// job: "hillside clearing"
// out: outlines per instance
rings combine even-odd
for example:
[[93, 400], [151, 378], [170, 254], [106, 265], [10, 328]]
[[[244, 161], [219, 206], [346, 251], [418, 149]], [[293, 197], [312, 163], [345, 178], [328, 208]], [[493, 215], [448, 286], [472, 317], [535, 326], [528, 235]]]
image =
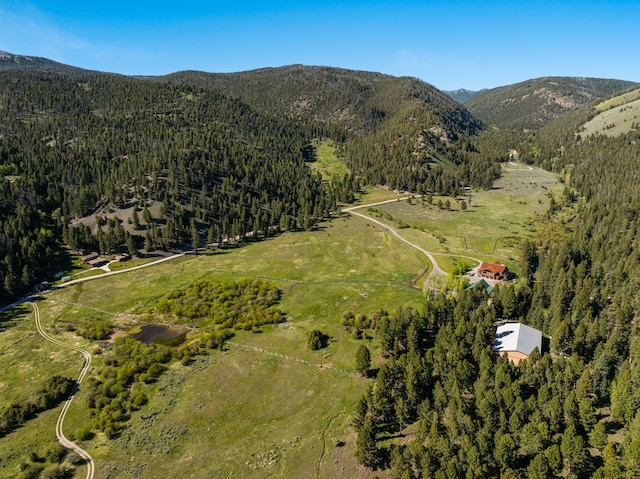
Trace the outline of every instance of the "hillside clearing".
[[310, 163], [310, 166], [321, 173], [323, 180], [330, 181], [334, 178], [341, 178], [348, 174], [349, 170], [346, 165], [337, 155], [336, 147], [333, 141], [325, 139], [326, 140], [316, 140], [312, 143], [316, 153], [315, 161]]
[[640, 98], [621, 105], [616, 105], [594, 117], [582, 126], [580, 130], [580, 134], [586, 136], [597, 134], [605, 135], [610, 137], [620, 135], [628, 132], [640, 128]]

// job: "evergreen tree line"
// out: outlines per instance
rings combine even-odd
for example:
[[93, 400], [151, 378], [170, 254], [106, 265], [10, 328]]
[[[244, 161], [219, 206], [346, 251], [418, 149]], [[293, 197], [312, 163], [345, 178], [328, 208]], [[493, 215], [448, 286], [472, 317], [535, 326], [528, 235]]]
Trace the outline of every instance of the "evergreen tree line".
[[[468, 186], [489, 187], [498, 173], [494, 151], [485, 150], [472, 136], [480, 128], [467, 111], [431, 87], [414, 80], [385, 78], [377, 83], [361, 79], [368, 75], [330, 71], [324, 76], [316, 71], [299, 87], [309, 88], [318, 110], [291, 111], [292, 93], [283, 89], [280, 103], [266, 90], [255, 90], [256, 106], [245, 103], [246, 93], [228, 91], [183, 81], [148, 80], [84, 71], [14, 71], [0, 73], [0, 284], [0, 296], [6, 300], [24, 293], [38, 280], [47, 278], [60, 270], [65, 258], [62, 243], [79, 250], [96, 250], [101, 253], [149, 251], [251, 240], [297, 228], [308, 229], [337, 209], [338, 202], [350, 202], [362, 184], [383, 184], [397, 189], [455, 195]], [[325, 184], [306, 162], [311, 139], [329, 137], [342, 144], [341, 153], [353, 173]], [[131, 227], [109, 213], [116, 208], [132, 208]], [[97, 226], [90, 227], [76, 220], [95, 213]], [[351, 108], [354, 115], [333, 114]]]
[[76, 384], [75, 380], [65, 377], [56, 375], [48, 379], [44, 387], [35, 393], [33, 398], [18, 402], [14, 402], [0, 412], [0, 436], [6, 435], [24, 424], [24, 422], [35, 417], [39, 413], [56, 406], [62, 401], [68, 398]]
[[[565, 136], [566, 142], [537, 146], [538, 131], [517, 148], [531, 155], [529, 160], [561, 171], [566, 189], [550, 206], [551, 226], [561, 233], [523, 241], [520, 254], [521, 272], [518, 284], [498, 287], [488, 298], [482, 290], [463, 291], [427, 302], [423, 312], [400, 311], [387, 323], [377, 324], [377, 337], [389, 358], [378, 371], [375, 383], [359, 404], [353, 420], [358, 431], [358, 458], [371, 467], [390, 468], [395, 477], [636, 477], [640, 472], [640, 398], [639, 337], [637, 328], [639, 271], [637, 240], [640, 185], [636, 133], [616, 138]], [[550, 338], [550, 349], [536, 353], [517, 367], [490, 351], [497, 320], [520, 320], [539, 329]], [[411, 425], [416, 435], [409, 442], [393, 440]], [[552, 162], [538, 153], [545, 148], [554, 153]]]

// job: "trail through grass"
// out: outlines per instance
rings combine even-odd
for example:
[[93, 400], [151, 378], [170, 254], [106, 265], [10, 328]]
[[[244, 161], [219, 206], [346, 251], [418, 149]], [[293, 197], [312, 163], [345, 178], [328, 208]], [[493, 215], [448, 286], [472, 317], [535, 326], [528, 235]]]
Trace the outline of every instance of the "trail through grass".
[[[375, 341], [357, 339], [339, 323], [344, 312], [363, 313], [406, 306], [420, 307], [425, 297], [411, 284], [425, 266], [424, 257], [367, 219], [343, 216], [323, 225], [316, 231], [289, 233], [264, 241], [207, 255], [187, 256], [139, 270], [85, 282], [47, 293], [39, 304], [44, 324], [52, 333], [90, 349], [92, 344], [67, 333], [67, 326], [92, 318], [108, 317], [125, 334], [136, 332], [144, 322], [155, 320], [150, 310], [160, 296], [200, 278], [221, 281], [243, 277], [263, 278], [284, 291], [279, 306], [286, 314], [288, 322], [262, 328], [262, 333], [238, 332], [234, 341], [249, 348], [232, 347], [200, 356], [189, 365], [176, 364], [147, 388], [148, 404], [133, 414], [123, 435], [111, 441], [100, 434], [83, 446], [95, 457], [97, 477], [147, 478], [158, 477], [262, 477], [363, 478], [371, 475], [354, 461], [355, 437], [348, 423], [355, 404], [367, 386], [367, 381], [312, 364], [354, 372], [355, 351], [364, 341], [371, 349], [375, 367], [379, 365], [381, 352]], [[391, 216], [378, 219], [404, 225], [399, 234], [426, 249], [438, 253], [437, 261], [445, 271], [463, 256], [510, 262], [516, 256], [519, 239], [536, 232], [535, 216], [546, 212], [549, 194], [560, 189], [554, 177], [541, 170], [508, 163], [492, 192], [472, 192], [468, 209], [463, 212], [459, 202], [451, 201], [451, 212], [418, 200], [392, 202], [365, 213]], [[65, 355], [37, 337], [31, 320], [18, 309], [0, 323], [0, 348], [3, 360], [0, 382], [3, 404], [29, 395], [45, 376], [63, 373], [73, 377], [82, 363], [76, 355]], [[40, 448], [54, 437], [55, 411], [48, 411], [5, 438], [0, 438], [0, 477], [13, 477], [32, 449]], [[65, 427], [70, 432], [85, 424], [89, 413], [81, 392], [66, 418]], [[308, 330], [319, 329], [330, 338], [326, 348], [312, 352], [305, 343]], [[379, 188], [360, 201], [366, 203], [400, 197], [395, 193]], [[93, 360], [98, 367], [102, 358], [98, 353]], [[288, 360], [282, 356], [297, 358], [306, 362]]]
[[[503, 164], [502, 177], [496, 181], [492, 190], [472, 192], [455, 200], [445, 197], [434, 197], [431, 205], [423, 198], [415, 198], [409, 201], [397, 201], [358, 210], [396, 227], [402, 236], [428, 250], [440, 254], [436, 258], [443, 269], [448, 270], [453, 266], [455, 257], [470, 256], [480, 260], [505, 262], [515, 268], [513, 262], [517, 256], [520, 240], [534, 233], [549, 205], [549, 196], [559, 192], [560, 186], [555, 176], [543, 170], [514, 163]], [[437, 207], [439, 201], [443, 203], [449, 201], [450, 209]], [[462, 209], [462, 201], [467, 203], [467, 210]]]

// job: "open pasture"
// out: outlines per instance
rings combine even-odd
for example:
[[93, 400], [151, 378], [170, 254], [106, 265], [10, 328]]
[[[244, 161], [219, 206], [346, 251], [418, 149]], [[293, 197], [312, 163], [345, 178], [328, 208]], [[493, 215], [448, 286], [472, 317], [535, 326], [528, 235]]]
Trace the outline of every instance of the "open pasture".
[[[357, 465], [354, 456], [355, 438], [349, 425], [351, 410], [367, 385], [367, 380], [249, 349], [228, 346], [227, 350], [198, 357], [190, 365], [175, 364], [145, 391], [150, 402], [132, 416], [123, 435], [112, 441], [99, 434], [84, 445], [96, 460], [97, 477], [154, 477], [170, 475], [177, 477], [368, 477], [367, 472]], [[417, 253], [394, 239], [390, 234], [358, 218], [344, 217], [325, 224], [315, 231], [291, 233], [257, 243], [204, 255], [190, 255], [143, 269], [65, 287], [45, 294], [39, 304], [44, 326], [66, 341], [79, 341], [89, 350], [99, 351], [65, 330], [66, 326], [95, 318], [107, 318], [125, 334], [134, 334], [154, 319], [149, 313], [158, 298], [199, 278], [221, 281], [250, 277], [262, 278], [284, 291], [279, 307], [286, 313], [288, 322], [262, 328], [263, 333], [237, 332], [234, 342], [313, 363], [353, 372], [355, 352], [361, 342], [339, 323], [344, 312], [363, 313], [402, 306], [420, 307], [423, 300], [422, 292], [410, 284], [426, 264]], [[81, 364], [80, 356], [57, 348], [35, 334], [31, 311], [25, 307], [20, 334], [27, 336], [50, 357], [56, 354], [65, 361], [64, 367], [51, 361], [47, 375], [63, 371], [74, 377]], [[12, 477], [21, 462], [28, 461], [29, 450], [13, 448], [22, 442], [1, 438], [0, 447], [11, 458], [2, 463], [2, 477]], [[90, 415], [81, 391], [66, 419], [65, 432], [70, 436], [87, 422]], [[7, 388], [12, 388], [35, 357], [24, 354], [3, 371]], [[305, 345], [308, 330], [319, 329], [329, 337], [326, 347], [314, 352]], [[0, 333], [3, 354], [20, 347], [17, 325]], [[50, 441], [43, 428], [50, 426], [35, 418], [14, 434], [20, 435], [36, 429]], [[370, 342], [375, 368], [380, 354]], [[101, 365], [101, 354], [95, 354], [92, 364]], [[34, 447], [39, 447], [35, 434], [28, 433]], [[60, 408], [45, 413], [54, 418]]]
[[[558, 193], [560, 186], [554, 175], [541, 169], [513, 163], [503, 164], [501, 178], [496, 181], [491, 191], [473, 191], [454, 201], [445, 197], [434, 197], [430, 206], [424, 198], [416, 198], [410, 201], [397, 201], [375, 206], [373, 210], [363, 208], [358, 212], [375, 215], [379, 219], [398, 229], [402, 236], [426, 249], [443, 256], [439, 265], [447, 271], [453, 264], [449, 257], [469, 256], [480, 260], [510, 262], [517, 256], [518, 246], [522, 238], [535, 232], [532, 219], [546, 211], [549, 205], [549, 195]], [[451, 209], [437, 207], [439, 201], [445, 203], [448, 199]], [[467, 210], [462, 209], [462, 200], [468, 204]]]

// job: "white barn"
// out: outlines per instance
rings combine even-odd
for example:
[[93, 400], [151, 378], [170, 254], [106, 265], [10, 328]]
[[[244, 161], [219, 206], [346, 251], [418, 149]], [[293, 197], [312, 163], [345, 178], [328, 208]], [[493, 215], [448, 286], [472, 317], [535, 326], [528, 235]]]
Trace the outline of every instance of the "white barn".
[[541, 331], [520, 323], [506, 323], [499, 326], [496, 331], [496, 336], [493, 346], [493, 350], [503, 356], [506, 356], [517, 365], [520, 360], [527, 358], [536, 347], [541, 351], [542, 347], [542, 335]]

